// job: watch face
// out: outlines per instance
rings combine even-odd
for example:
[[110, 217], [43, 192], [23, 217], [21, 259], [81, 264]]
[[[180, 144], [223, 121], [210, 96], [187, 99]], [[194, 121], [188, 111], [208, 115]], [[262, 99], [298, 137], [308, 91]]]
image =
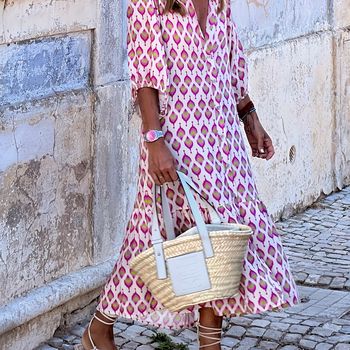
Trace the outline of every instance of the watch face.
[[156, 139], [156, 132], [153, 130], [149, 131], [148, 131], [146, 135], [148, 140], [151, 142], [155, 141]]

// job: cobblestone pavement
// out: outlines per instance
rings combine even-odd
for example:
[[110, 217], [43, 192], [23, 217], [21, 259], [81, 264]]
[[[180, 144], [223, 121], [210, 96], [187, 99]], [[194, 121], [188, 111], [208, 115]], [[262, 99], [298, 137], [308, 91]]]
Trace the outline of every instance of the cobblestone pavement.
[[[288, 350], [306, 349], [327, 350], [350, 350], [350, 210], [350, 186], [340, 192], [331, 195], [313, 205], [310, 209], [287, 220], [277, 223], [298, 284], [302, 302], [298, 305], [280, 312], [270, 312], [225, 320], [225, 324], [222, 341], [222, 350], [238, 349], [243, 350], [281, 349]], [[152, 342], [151, 336], [156, 333], [154, 328], [121, 319], [115, 325], [115, 340], [121, 350], [151, 350], [157, 348], [157, 344]], [[73, 350], [73, 345], [79, 343], [87, 320], [69, 330], [58, 330], [53, 338], [36, 350]], [[195, 328], [179, 331], [157, 330], [169, 335], [175, 343], [187, 344], [189, 350], [198, 350]]]
[[282, 222], [277, 223], [280, 232], [283, 236], [283, 241], [287, 251], [293, 270], [295, 278], [298, 284], [343, 290], [342, 289], [350, 290], [350, 187], [339, 192], [335, 193], [316, 203], [312, 207], [301, 214], [296, 215], [292, 218]]

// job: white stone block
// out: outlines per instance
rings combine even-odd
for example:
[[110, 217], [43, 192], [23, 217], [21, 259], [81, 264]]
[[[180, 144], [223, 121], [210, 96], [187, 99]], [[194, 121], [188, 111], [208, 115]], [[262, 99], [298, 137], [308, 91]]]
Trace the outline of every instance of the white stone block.
[[57, 34], [91, 29], [96, 27], [96, 0], [55, 1], [47, 0], [21, 0], [20, 2], [14, 1], [8, 1], [3, 5], [0, 6], [0, 44], [52, 35]]
[[232, 15], [238, 26], [243, 40], [247, 47], [258, 47], [283, 41], [287, 39], [294, 38], [325, 30], [330, 28], [328, 2], [323, 0], [290, 0], [284, 1], [252, 0], [232, 0]]

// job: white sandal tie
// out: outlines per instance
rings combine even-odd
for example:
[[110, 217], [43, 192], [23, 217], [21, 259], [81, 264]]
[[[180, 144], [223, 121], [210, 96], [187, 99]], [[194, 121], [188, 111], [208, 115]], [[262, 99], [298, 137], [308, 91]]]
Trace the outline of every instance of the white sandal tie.
[[[89, 350], [99, 350], [96, 346], [92, 338], [91, 334], [91, 330], [90, 330], [92, 323], [95, 317], [99, 322], [100, 322], [106, 325], [110, 325], [108, 326], [114, 325], [115, 322], [117, 318], [114, 318], [108, 315], [104, 314], [102, 314], [105, 318], [109, 320], [109, 321], [102, 320], [101, 318], [96, 315], [96, 312], [91, 319], [88, 326], [88, 334], [89, 340], [93, 348]], [[74, 347], [74, 350], [86, 350], [82, 344]]]
[[[198, 343], [200, 344], [200, 336], [201, 337], [205, 339], [211, 340], [215, 341], [210, 344], [206, 345], [201, 345], [199, 347], [199, 349], [205, 348], [211, 346], [216, 345], [221, 343], [221, 336], [222, 328], [218, 328], [208, 327], [204, 326], [199, 323], [198, 322], [197, 327]], [[200, 328], [202, 328], [206, 330], [208, 330], [211, 332], [206, 332], [204, 333], [200, 331]], [[218, 337], [213, 337], [213, 335], [218, 335], [216, 334], [220, 333], [220, 337], [218, 340]]]

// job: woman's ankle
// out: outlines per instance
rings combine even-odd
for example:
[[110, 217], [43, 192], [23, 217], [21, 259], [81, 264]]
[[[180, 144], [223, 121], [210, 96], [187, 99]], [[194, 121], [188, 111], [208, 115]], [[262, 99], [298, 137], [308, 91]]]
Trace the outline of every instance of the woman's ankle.
[[214, 310], [210, 308], [201, 308], [200, 311], [200, 317], [198, 327], [198, 334], [200, 349], [207, 350], [221, 350], [220, 342], [221, 338], [222, 322], [222, 317], [215, 315]]
[[114, 322], [110, 320], [112, 319], [106, 317], [105, 315], [98, 311], [97, 310], [95, 314], [93, 317], [90, 328], [92, 332], [96, 332], [105, 334], [106, 335], [113, 331]]

